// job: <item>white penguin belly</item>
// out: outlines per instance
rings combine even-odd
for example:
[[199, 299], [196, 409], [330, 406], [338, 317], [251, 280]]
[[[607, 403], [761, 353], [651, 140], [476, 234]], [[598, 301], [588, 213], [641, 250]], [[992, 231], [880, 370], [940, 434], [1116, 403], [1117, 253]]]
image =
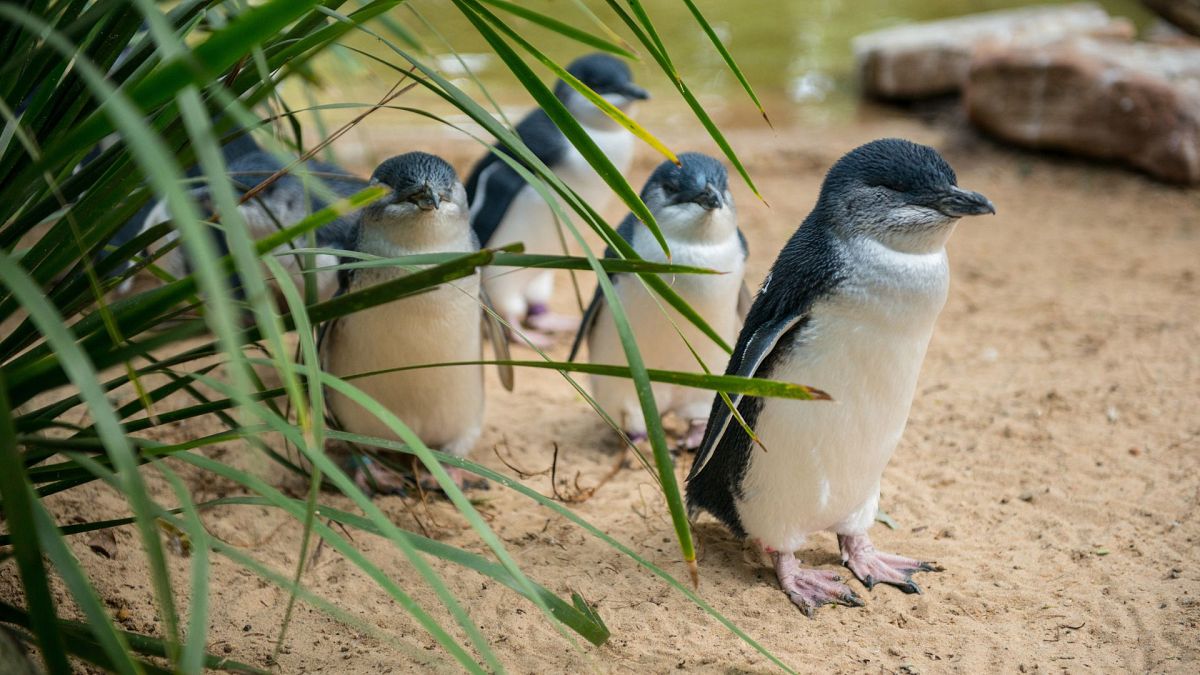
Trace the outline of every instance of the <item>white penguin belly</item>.
[[836, 527], [877, 498], [879, 480], [905, 427], [920, 370], [935, 321], [945, 299], [948, 278], [945, 273], [945, 258], [942, 254], [922, 263], [937, 266], [915, 279], [900, 279], [905, 288], [873, 288], [820, 302], [787, 354], [777, 361], [769, 378], [813, 386], [828, 392], [835, 401], [823, 403], [764, 398], [754, 429], [766, 448], [752, 447], [736, 508], [747, 535], [776, 550], [793, 551], [800, 547], [809, 533]]
[[[730, 356], [689, 321], [647, 289], [633, 276], [621, 278], [615, 289], [626, 312], [647, 368], [688, 372], [704, 372], [678, 333], [683, 334], [711, 372], [722, 373]], [[737, 305], [745, 271], [740, 244], [734, 231], [725, 240], [710, 244], [676, 243], [672, 247], [676, 264], [716, 269], [724, 275], [679, 275], [664, 278], [681, 297], [706, 320], [723, 339], [732, 345], [740, 326]], [[654, 383], [653, 388], [660, 412], [673, 411], [689, 419], [707, 418], [712, 399], [711, 391]], [[624, 365], [627, 361], [614, 323], [607, 309], [598, 318], [589, 340], [589, 358], [592, 363]], [[593, 377], [593, 388], [598, 402], [613, 413], [619, 410], [641, 415], [631, 380], [605, 377]], [[644, 259], [663, 262], [666, 257], [646, 232], [635, 238], [635, 247]]]
[[[355, 313], [338, 321], [333, 347], [325, 356], [326, 369], [339, 376], [397, 367], [444, 362], [480, 360], [482, 354], [478, 297], [478, 276], [457, 281], [429, 292]], [[481, 427], [484, 407], [482, 366], [473, 365], [395, 372], [350, 381], [402, 419], [427, 445], [465, 456]], [[333, 394], [329, 403], [340, 424], [349, 432], [395, 439], [396, 435], [377, 418], [344, 397]]]

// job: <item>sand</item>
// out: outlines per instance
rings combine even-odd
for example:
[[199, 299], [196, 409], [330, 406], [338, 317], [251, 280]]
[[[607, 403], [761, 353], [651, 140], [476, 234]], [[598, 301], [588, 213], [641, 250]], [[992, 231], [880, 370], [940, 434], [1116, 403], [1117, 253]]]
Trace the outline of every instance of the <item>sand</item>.
[[[755, 285], [813, 202], [824, 170], [843, 152], [874, 137], [905, 136], [943, 149], [964, 186], [987, 193], [1000, 215], [962, 223], [951, 244], [952, 288], [925, 362], [907, 431], [883, 479], [882, 507], [899, 526], [871, 531], [879, 548], [941, 563], [946, 571], [919, 575], [923, 596], [851, 582], [867, 601], [861, 609], [823, 607], [811, 621], [800, 614], [763, 569], [710, 517], [698, 521], [702, 597], [791, 667], [802, 672], [1196, 672], [1200, 665], [1200, 349], [1200, 269], [1200, 193], [1162, 185], [1122, 169], [1016, 152], [983, 141], [954, 119], [929, 125], [889, 112], [830, 129], [736, 130], [730, 135], [771, 204], [768, 209], [733, 180], [752, 254], [748, 276]], [[512, 492], [495, 487], [479, 494], [480, 508], [515, 558], [534, 579], [565, 598], [574, 590], [593, 604], [613, 633], [604, 647], [565, 641], [528, 601], [472, 572], [436, 565], [512, 672], [768, 672], [775, 666], [661, 580], [572, 524]], [[596, 485], [620, 459], [615, 439], [557, 373], [520, 372], [516, 393], [507, 394], [489, 374], [488, 426], [472, 458], [522, 481], [548, 496], [554, 446], [561, 493]], [[303, 577], [307, 587], [386, 635], [383, 639], [300, 604], [278, 658], [279, 673], [453, 671], [455, 666], [413, 620], [352, 565], [326, 546]], [[209, 649], [260, 666], [270, 660], [288, 595], [219, 555], [213, 559]], [[662, 500], [647, 473], [633, 462], [572, 510], [681, 580], [687, 577]], [[124, 628], [157, 632], [149, 582], [133, 530], [116, 530], [112, 560], [89, 549], [86, 535], [72, 538], [73, 549]], [[286, 575], [294, 570], [301, 529], [281, 513], [264, 508], [226, 507], [205, 512], [210, 532]], [[457, 546], [485, 551], [461, 517], [444, 501], [380, 497], [376, 502], [396, 523]], [[93, 484], [47, 500], [61, 522], [125, 515], [124, 505], [109, 489]], [[377, 537], [354, 532], [356, 546], [429, 608], [438, 604], [399, 553]], [[241, 445], [225, 444], [208, 454], [262, 473], [291, 495], [302, 496], [306, 484]], [[230, 485], [173, 463], [200, 501], [237, 493]], [[807, 562], [833, 569], [838, 563], [833, 536], [820, 533], [799, 553]], [[434, 140], [461, 169], [475, 153], [470, 142]], [[400, 150], [438, 133], [395, 131], [383, 144]], [[12, 563], [0, 567], [0, 598], [19, 598]], [[638, 185], [656, 162], [642, 147], [632, 180]], [[170, 562], [182, 592], [190, 560], [173, 552]], [[680, 124], [666, 141], [683, 150], [696, 129]], [[220, 429], [209, 423], [163, 433], [170, 440]], [[167, 484], [149, 471], [157, 495], [173, 504]], [[569, 284], [560, 284], [559, 309], [571, 309]], [[326, 492], [326, 501], [346, 508], [349, 502]]]

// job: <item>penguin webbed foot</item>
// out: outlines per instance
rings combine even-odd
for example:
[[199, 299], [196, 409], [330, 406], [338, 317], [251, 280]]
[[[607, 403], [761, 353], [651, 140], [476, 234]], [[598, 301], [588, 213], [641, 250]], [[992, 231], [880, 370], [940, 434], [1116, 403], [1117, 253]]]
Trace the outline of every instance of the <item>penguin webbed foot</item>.
[[825, 604], [839, 604], [852, 607], [858, 607], [864, 604], [861, 598], [848, 586], [841, 581], [840, 575], [833, 571], [802, 567], [793, 554], [774, 552], [771, 553], [780, 587], [794, 604], [809, 618], [814, 618], [816, 609]]
[[843, 563], [870, 591], [878, 583], [892, 585], [909, 594], [919, 594], [923, 591], [912, 579], [913, 573], [925, 571], [941, 571], [943, 568], [934, 563], [926, 562], [876, 550], [867, 535], [839, 535], [838, 540]]
[[699, 419], [689, 421], [688, 429], [681, 441], [681, 446], [683, 450], [690, 452], [698, 449], [702, 445], [707, 426], [707, 419]]
[[[461, 491], [474, 490], [490, 490], [490, 483], [482, 477], [470, 477], [469, 473], [458, 467], [446, 467], [447, 472], [454, 483]], [[440, 485], [432, 475], [426, 472], [420, 480], [420, 487], [426, 491], [444, 493]]]
[[527, 314], [523, 322], [525, 326], [546, 334], [568, 332], [572, 333], [579, 329], [580, 319], [573, 316], [555, 313], [549, 310], [548, 306], [543, 303], [531, 303], [528, 307]]
[[404, 496], [408, 493], [405, 477], [388, 467], [374, 460], [368, 456], [363, 455], [351, 458], [351, 477], [359, 489], [368, 496], [389, 495]]

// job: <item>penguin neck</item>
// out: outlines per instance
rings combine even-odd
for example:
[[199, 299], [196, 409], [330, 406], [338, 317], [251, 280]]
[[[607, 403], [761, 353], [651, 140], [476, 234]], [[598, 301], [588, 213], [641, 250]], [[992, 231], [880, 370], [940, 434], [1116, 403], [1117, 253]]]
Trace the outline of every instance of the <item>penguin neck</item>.
[[[560, 100], [576, 120], [590, 133], [624, 131], [622, 127], [591, 101], [573, 89], [567, 89]], [[622, 111], [628, 113], [624, 106], [617, 106], [622, 108]]]
[[402, 217], [383, 218], [371, 220], [364, 218], [359, 238], [359, 248], [362, 252], [385, 257], [393, 257], [410, 254], [449, 251], [466, 251], [473, 250], [468, 222], [459, 214], [449, 214], [447, 207]]
[[694, 204], [678, 204], [656, 211], [655, 216], [661, 229], [670, 242], [678, 242], [684, 245], [693, 245], [700, 246], [721, 244], [736, 236], [737, 230], [736, 211], [732, 205], [724, 205], [717, 209], [709, 210]]
[[889, 229], [875, 230], [861, 237], [865, 240], [872, 241], [898, 254], [918, 256], [944, 254], [945, 247], [956, 226], [958, 219], [947, 219], [941, 222], [930, 224], [919, 228]]
[[[713, 259], [726, 260], [741, 246], [737, 239], [736, 213], [730, 205], [713, 211], [704, 211], [698, 206], [684, 209], [677, 206], [654, 210], [656, 219], [672, 253], [672, 260], [679, 264], [693, 264], [710, 267]], [[640, 223], [635, 231], [632, 243], [639, 255], [647, 260], [666, 262], [666, 257], [660, 245], [648, 228]]]

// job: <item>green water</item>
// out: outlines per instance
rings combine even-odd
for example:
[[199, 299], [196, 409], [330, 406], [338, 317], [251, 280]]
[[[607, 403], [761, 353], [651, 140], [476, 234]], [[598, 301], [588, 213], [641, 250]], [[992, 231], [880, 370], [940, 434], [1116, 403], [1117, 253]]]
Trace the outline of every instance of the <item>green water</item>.
[[[850, 40], [858, 34], [904, 23], [1035, 4], [1066, 4], [1012, 0], [696, 0], [699, 7], [722, 38], [775, 119], [835, 119], [852, 113], [857, 99]], [[681, 0], [642, 0], [681, 74], [713, 114], [726, 124], [755, 119], [739, 86]], [[486, 43], [451, 3], [417, 0], [411, 3], [438, 31], [432, 33], [410, 9], [399, 8], [392, 17], [417, 34], [427, 51], [453, 75], [458, 66], [452, 51], [466, 55], [481, 81], [504, 104], [519, 105], [528, 97], [494, 56]], [[564, 63], [588, 48], [520, 19], [500, 13], [508, 22], [546, 53]], [[599, 30], [572, 0], [518, 0], [521, 4], [597, 34]], [[643, 63], [633, 63], [635, 77], [663, 100], [680, 101], [649, 56]], [[1127, 17], [1144, 27], [1152, 18], [1136, 0], [1105, 0], [1099, 3], [1112, 15]], [[609, 26], [632, 43], [634, 39], [618, 17], [603, 2], [585, 2]], [[371, 39], [356, 39], [352, 43], [394, 63], [399, 61], [392, 51]], [[479, 92], [469, 78], [458, 73], [454, 81], [473, 95]], [[385, 77], [379, 69], [371, 69], [374, 76]], [[547, 72], [535, 63], [537, 73]]]

